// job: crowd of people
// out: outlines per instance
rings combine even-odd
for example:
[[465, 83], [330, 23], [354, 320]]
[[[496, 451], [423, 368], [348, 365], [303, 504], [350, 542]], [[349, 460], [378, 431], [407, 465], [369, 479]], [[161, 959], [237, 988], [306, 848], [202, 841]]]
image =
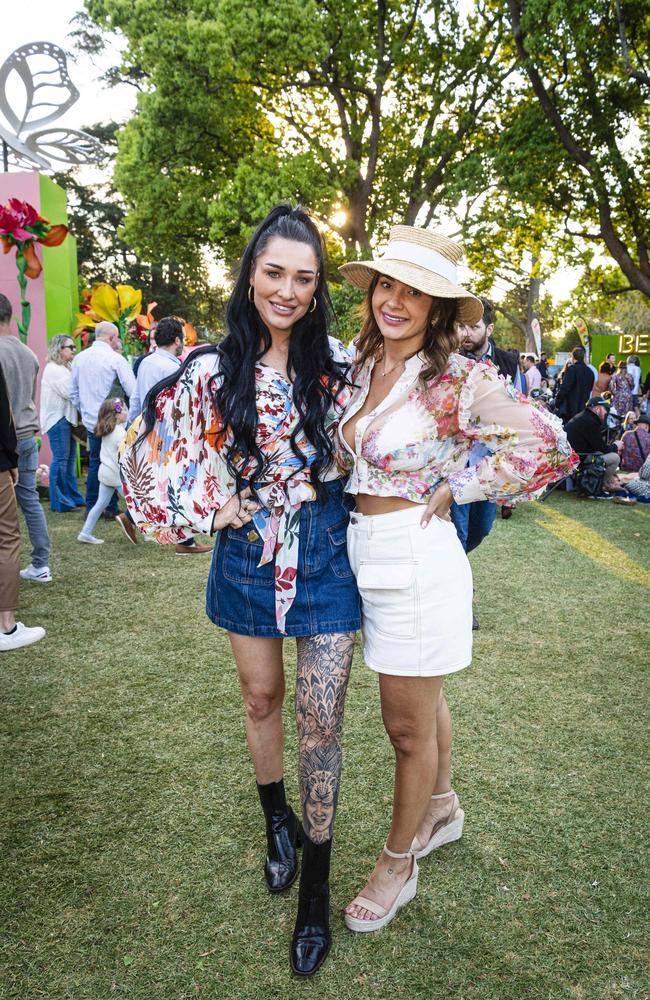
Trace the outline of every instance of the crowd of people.
[[[121, 354], [115, 327], [99, 323], [94, 345], [76, 358], [72, 338], [60, 337], [48, 363], [68, 369], [50, 373], [46, 431], [57, 456], [53, 511], [76, 510], [80, 499], [70, 455], [78, 410], [88, 443], [89, 467], [81, 543], [101, 543], [94, 533], [100, 516], [114, 516], [130, 543], [143, 534], [184, 552], [200, 551], [193, 534], [216, 535], [205, 603], [209, 620], [227, 632], [242, 693], [245, 727], [264, 823], [266, 850], [263, 872], [270, 893], [280, 893], [301, 876], [289, 964], [296, 975], [309, 977], [323, 965], [331, 945], [329, 885], [334, 827], [341, 772], [343, 712], [356, 632], [361, 629], [365, 664], [378, 675], [382, 718], [395, 755], [394, 794], [386, 841], [362, 891], [345, 907], [344, 922], [354, 933], [372, 933], [387, 925], [416, 894], [421, 860], [462, 836], [466, 815], [452, 783], [452, 723], [443, 678], [467, 668], [472, 660], [473, 586], [467, 554], [487, 536], [498, 506], [536, 498], [579, 467], [568, 429], [585, 414], [601, 423], [604, 395], [577, 402], [583, 383], [578, 355], [560, 398], [566, 425], [533, 397], [544, 375], [493, 343], [493, 307], [457, 282], [461, 248], [446, 237], [412, 226], [395, 226], [382, 253], [341, 266], [342, 277], [365, 292], [364, 317], [351, 349], [332, 337], [325, 251], [320, 231], [306, 211], [281, 204], [262, 221], [246, 248], [227, 308], [225, 340], [193, 350], [182, 362], [182, 337], [172, 316], [157, 324], [155, 351], [141, 361], [136, 375]], [[43, 630], [15, 623], [18, 571], [13, 481], [35, 492], [37, 422], [33, 401], [37, 367], [31, 351], [9, 335], [10, 312], [0, 296], [0, 362], [22, 367], [19, 381], [0, 381], [0, 405], [15, 421], [0, 445], [0, 506], [14, 508], [14, 522], [0, 534], [0, 593], [4, 650], [42, 638]], [[284, 784], [284, 641], [291, 636], [297, 640], [296, 712], [301, 809], [298, 816], [287, 800]], [[30, 580], [50, 582], [49, 548], [37, 536], [35, 510], [21, 500], [33, 545]], [[127, 510], [116, 515], [116, 491], [123, 494]]]
[[[12, 309], [8, 298], [0, 294], [0, 475], [2, 479], [0, 501], [0, 651], [19, 648], [42, 639], [46, 633], [41, 626], [28, 626], [16, 621], [20, 579], [40, 584], [52, 583], [49, 532], [38, 489], [39, 435], [46, 435], [52, 455], [48, 477], [50, 510], [57, 515], [85, 509], [87, 516], [77, 537], [79, 542], [97, 545], [104, 542], [93, 533], [100, 518], [115, 522], [133, 545], [139, 538], [128, 511], [118, 512], [118, 496], [123, 493], [117, 455], [129, 421], [136, 420], [150, 387], [179, 365], [184, 348], [182, 322], [172, 316], [159, 322], [150, 352], [137, 367], [137, 375], [123, 355], [118, 328], [108, 321], [98, 323], [92, 345], [78, 355], [73, 336], [58, 333], [50, 341], [41, 380], [40, 413], [35, 404], [39, 363], [34, 353], [11, 332]], [[20, 535], [16, 503], [24, 515], [31, 546], [31, 562], [20, 570]], [[212, 545], [201, 544], [191, 538], [176, 545], [178, 555], [211, 553]], [[84, 496], [77, 480], [78, 441], [83, 442], [88, 462]]]
[[562, 420], [571, 446], [582, 459], [575, 478], [579, 496], [595, 500], [612, 500], [624, 504], [633, 503], [635, 497], [648, 498], [650, 479], [650, 456], [648, 402], [650, 395], [650, 372], [643, 378], [638, 356], [633, 355], [616, 363], [615, 355], [610, 353], [597, 371], [587, 360], [584, 347], [576, 347], [553, 384], [544, 371], [546, 360], [545, 355], [536, 364], [533, 356], [526, 357], [523, 364], [527, 380], [530, 372], [535, 368], [540, 379], [528, 383], [529, 394], [542, 393], [545, 402]]

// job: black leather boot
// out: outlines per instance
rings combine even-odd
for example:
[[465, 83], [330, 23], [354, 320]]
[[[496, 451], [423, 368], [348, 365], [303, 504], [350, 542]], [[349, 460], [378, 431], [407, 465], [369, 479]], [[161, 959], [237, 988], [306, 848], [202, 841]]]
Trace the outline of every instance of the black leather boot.
[[298, 912], [290, 950], [290, 961], [292, 970], [296, 975], [309, 976], [315, 973], [325, 961], [331, 946], [331, 939], [329, 925], [329, 887], [328, 883], [332, 840], [316, 845], [303, 832], [303, 857], [300, 883]]
[[265, 865], [265, 876], [270, 893], [279, 893], [291, 886], [297, 877], [298, 870], [296, 847], [302, 845], [300, 823], [286, 800], [283, 780], [263, 785], [256, 784], [266, 820], [267, 854]]

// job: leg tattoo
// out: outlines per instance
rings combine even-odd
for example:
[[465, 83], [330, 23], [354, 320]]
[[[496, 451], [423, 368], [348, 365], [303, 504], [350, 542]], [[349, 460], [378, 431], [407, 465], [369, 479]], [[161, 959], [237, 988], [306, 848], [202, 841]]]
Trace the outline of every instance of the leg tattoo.
[[297, 639], [298, 669], [296, 685], [296, 711], [300, 755], [299, 778], [305, 831], [314, 843], [323, 843], [332, 837], [341, 768], [341, 739], [344, 703], [354, 645], [354, 633], [341, 633]]

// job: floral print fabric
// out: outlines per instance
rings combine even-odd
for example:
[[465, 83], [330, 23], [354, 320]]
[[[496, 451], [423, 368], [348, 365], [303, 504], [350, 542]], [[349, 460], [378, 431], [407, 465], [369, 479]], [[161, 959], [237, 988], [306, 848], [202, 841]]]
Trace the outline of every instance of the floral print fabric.
[[632, 376], [625, 371], [619, 371], [610, 378], [609, 389], [612, 395], [612, 406], [618, 416], [624, 417], [629, 410], [632, 409], [632, 393], [634, 382]]
[[621, 461], [621, 469], [628, 471], [638, 471], [650, 454], [650, 432], [645, 425], [641, 423], [633, 430], [626, 431], [621, 438], [622, 448], [620, 453]]
[[[156, 421], [147, 437], [140, 438], [140, 419], [129, 428], [120, 463], [126, 503], [139, 529], [165, 543], [175, 543], [191, 537], [193, 531], [211, 533], [214, 514], [235, 492], [235, 482], [227, 467], [224, 455], [231, 439], [215, 413], [209, 388], [210, 380], [218, 374], [218, 355], [212, 352], [195, 356], [175, 384], [161, 392], [156, 399]], [[264, 543], [260, 566], [275, 560], [275, 600], [277, 628], [283, 632], [286, 616], [295, 598], [301, 502], [312, 502], [316, 495], [308, 472], [316, 453], [303, 432], [297, 433], [296, 442], [308, 462], [302, 469], [289, 441], [298, 424], [299, 415], [292, 398], [292, 384], [272, 368], [260, 362], [256, 367], [257, 442], [267, 462], [264, 484], [257, 486], [258, 498], [264, 506], [252, 519]], [[349, 401], [351, 389], [344, 387], [326, 417], [326, 430], [333, 437], [344, 406]], [[349, 354], [340, 342], [329, 338], [335, 361], [350, 362]], [[322, 476], [323, 482], [342, 477], [342, 473], [334, 464]], [[252, 466], [241, 470], [245, 478], [251, 474]]]
[[[509, 380], [505, 381], [491, 363], [479, 363], [453, 353], [444, 374], [423, 385], [419, 377], [424, 361], [419, 355], [407, 360], [405, 370], [385, 400], [374, 410], [362, 417], [356, 424], [354, 453], [342, 435], [344, 424], [362, 407], [368, 394], [374, 361], [354, 374], [355, 392], [338, 430], [342, 463], [352, 471], [347, 487], [350, 493], [400, 497], [414, 502], [427, 503], [436, 487], [446, 479], [458, 504], [487, 500], [511, 504], [513, 500], [534, 499], [551, 483], [569, 474], [579, 461], [569, 445], [560, 420], [517, 391]], [[467, 467], [471, 450], [478, 443], [489, 451], [475, 464]]]

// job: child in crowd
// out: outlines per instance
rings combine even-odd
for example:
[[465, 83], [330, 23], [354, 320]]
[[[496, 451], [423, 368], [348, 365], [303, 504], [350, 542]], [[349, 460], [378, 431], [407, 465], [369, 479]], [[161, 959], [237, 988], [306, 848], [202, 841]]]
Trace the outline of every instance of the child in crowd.
[[94, 536], [92, 532], [97, 522], [108, 505], [115, 489], [123, 495], [118, 465], [118, 451], [126, 432], [126, 423], [128, 415], [128, 409], [124, 401], [118, 398], [108, 398], [101, 405], [96, 426], [93, 433], [102, 439], [100, 455], [99, 482], [99, 493], [97, 501], [88, 514], [77, 540], [89, 544], [103, 544], [103, 540]]

